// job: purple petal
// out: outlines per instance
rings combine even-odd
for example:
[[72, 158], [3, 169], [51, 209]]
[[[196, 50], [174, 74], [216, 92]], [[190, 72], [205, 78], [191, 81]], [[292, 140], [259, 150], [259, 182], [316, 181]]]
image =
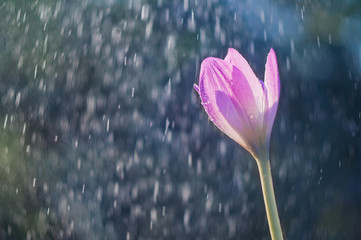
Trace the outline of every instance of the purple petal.
[[[256, 76], [251, 68], [248, 63], [238, 51], [230, 47], [224, 61], [227, 61], [233, 65], [239, 70], [243, 77], [237, 77], [234, 79], [239, 79], [246, 80], [240, 83], [234, 80], [234, 84], [233, 90], [240, 102], [245, 102], [248, 107], [246, 110], [249, 114], [259, 115], [260, 114], [262, 115], [265, 109], [265, 103], [263, 87], [261, 82]], [[240, 75], [239, 73], [235, 73], [235, 75]]]
[[199, 90], [202, 103], [209, 117], [217, 127], [231, 138], [242, 146], [247, 147], [246, 141], [243, 138], [240, 133], [244, 128], [244, 115], [241, 110], [239, 104], [235, 104], [237, 100], [232, 98], [233, 92], [229, 84], [232, 79], [232, 70], [233, 66], [229, 63], [221, 59], [215, 58], [207, 58], [202, 62], [200, 75]]
[[267, 102], [266, 121], [267, 135], [270, 136], [272, 128], [276, 114], [279, 100], [280, 92], [280, 83], [277, 62], [276, 55], [272, 47], [268, 55], [266, 64], [265, 69], [265, 86], [267, 98]]
[[254, 73], [252, 69], [245, 58], [236, 50], [232, 48], [229, 48], [228, 51], [226, 58], [225, 56], [225, 61], [227, 61], [231, 63], [233, 65], [237, 67], [248, 80], [254, 82], [258, 82], [258, 79]]

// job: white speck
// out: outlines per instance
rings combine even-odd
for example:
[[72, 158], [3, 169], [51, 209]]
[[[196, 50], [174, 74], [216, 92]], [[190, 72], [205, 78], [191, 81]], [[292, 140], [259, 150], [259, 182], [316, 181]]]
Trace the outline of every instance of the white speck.
[[125, 55], [124, 60], [124, 64], [126, 67], [127, 63], [127, 57]]
[[36, 79], [37, 75], [37, 71], [38, 65], [36, 64], [34, 72], [34, 79]]
[[265, 22], [265, 13], [263, 9], [262, 9], [260, 13], [261, 22], [264, 24]]
[[126, 240], [130, 240], [130, 233], [128, 231], [126, 235]]
[[46, 66], [47, 61], [45, 59], [42, 65], [42, 70], [44, 70]]
[[33, 178], [32, 188], [33, 187], [37, 186], [36, 185], [36, 178]]
[[165, 129], [164, 135], [166, 135], [169, 127], [170, 122], [168, 118], [166, 118]]
[[190, 211], [187, 209], [186, 209], [184, 214], [183, 221], [185, 227], [188, 228], [189, 226], [190, 215]]
[[322, 180], [322, 176], [321, 176], [318, 181], [317, 185], [320, 185], [320, 183]]
[[47, 50], [48, 36], [47, 34], [44, 41], [43, 52], [44, 54]]
[[328, 36], [329, 44], [332, 44], [332, 37], [330, 33]]
[[57, 142], [58, 140], [58, 136], [56, 135], [54, 139], [54, 142]]
[[21, 97], [21, 92], [18, 92], [16, 96], [15, 102], [15, 106], [18, 107], [20, 103]]
[[20, 56], [18, 62], [18, 66], [19, 70], [23, 65], [23, 63], [24, 59], [23, 56]]
[[159, 190], [159, 181], [157, 181], [159, 180], [155, 181], [154, 186], [153, 198], [153, 202], [156, 202], [157, 200], [157, 198]]
[[250, 119], [254, 119], [255, 117], [255, 115], [254, 114], [250, 114], [249, 117]]
[[85, 184], [83, 184], [82, 189], [82, 194], [84, 194], [85, 190]]
[[132, 91], [132, 95], [131, 93], [132, 98], [134, 98], [135, 88], [133, 86]]
[[148, 19], [149, 15], [149, 6], [147, 5], [143, 5], [141, 11], [141, 20], [146, 21]]
[[106, 130], [108, 133], [109, 131], [110, 119], [108, 117]]
[[19, 9], [17, 15], [17, 21], [21, 20], [20, 19], [21, 13], [21, 9]]
[[320, 39], [318, 35], [317, 36], [317, 42], [319, 49], [320, 47]]
[[165, 214], [166, 209], [164, 205], [162, 208], [162, 215], [164, 218]]
[[290, 41], [291, 48], [291, 52], [294, 53], [295, 51], [295, 46], [294, 41], [292, 38]]
[[181, 189], [181, 193], [182, 199], [184, 203], [188, 202], [191, 195], [191, 190], [189, 184], [184, 184]]
[[190, 152], [188, 155], [188, 166], [191, 167], [192, 165], [192, 155]]
[[189, 0], [184, 0], [184, 5], [183, 3], [184, 9], [185, 12], [188, 11], [189, 5]]
[[114, 196], [117, 196], [119, 193], [119, 185], [120, 184], [116, 183], [115, 182], [113, 192]]
[[290, 60], [288, 56], [286, 59], [286, 67], [287, 71], [290, 71]]
[[263, 33], [264, 33], [264, 41], [267, 42], [267, 33], [265, 29]]
[[220, 213], [222, 210], [222, 203], [219, 203], [218, 206], [218, 212]]
[[30, 145], [27, 145], [26, 148], [26, 153], [30, 153]]
[[7, 126], [8, 117], [8, 114], [6, 114], [3, 127], [5, 130]]
[[23, 128], [22, 134], [25, 135], [26, 127], [26, 123], [24, 123]]
[[150, 216], [151, 214], [151, 221], [153, 222], [157, 222], [157, 213], [156, 209], [152, 209], [151, 212]]
[[153, 24], [153, 21], [149, 21], [146, 26], [145, 34], [145, 38], [148, 39], [149, 39], [150, 35], [151, 36]]
[[303, 21], [304, 17], [303, 8], [302, 10], [301, 8], [301, 18]]
[[78, 159], [77, 162], [77, 169], [79, 170], [81, 167], [81, 159]]
[[238, 20], [237, 19], [237, 13], [235, 11], [234, 16], [234, 21]]
[[47, 207], [47, 215], [49, 215], [50, 211], [49, 207], [48, 209]]

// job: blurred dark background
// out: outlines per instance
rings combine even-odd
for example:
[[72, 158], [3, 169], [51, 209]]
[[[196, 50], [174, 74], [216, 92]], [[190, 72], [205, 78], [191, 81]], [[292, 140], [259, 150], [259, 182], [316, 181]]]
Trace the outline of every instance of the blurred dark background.
[[277, 54], [282, 89], [278, 112], [272, 134], [270, 156], [278, 206], [285, 239], [360, 239], [361, 203], [360, 123], [361, 115], [361, 3], [357, 0], [321, 0], [309, 1], [261, 0], [256, 2], [249, 0], [180, 0], [75, 0], [1, 0], [0, 8], [0, 239], [208, 239], [270, 239], [256, 163], [247, 152], [215, 128], [208, 120], [192, 84], [198, 81], [200, 63], [207, 56], [225, 57], [228, 47], [234, 47], [247, 59], [259, 78], [263, 79], [266, 57], [270, 47], [274, 48]]

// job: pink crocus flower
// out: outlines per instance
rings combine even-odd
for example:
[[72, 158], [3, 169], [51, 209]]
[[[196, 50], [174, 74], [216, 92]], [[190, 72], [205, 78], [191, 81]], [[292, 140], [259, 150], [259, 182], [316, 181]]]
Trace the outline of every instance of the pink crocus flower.
[[202, 103], [209, 117], [218, 128], [227, 135], [250, 152], [256, 159], [263, 158], [268, 156], [270, 137], [272, 128], [277, 110], [280, 93], [280, 85], [276, 55], [272, 48], [268, 55], [265, 70], [264, 82], [259, 80], [248, 63], [237, 50], [230, 48], [225, 59], [221, 59], [213, 57], [208, 57], [202, 62], [201, 66], [199, 86], [194, 85], [195, 90], [199, 93]]

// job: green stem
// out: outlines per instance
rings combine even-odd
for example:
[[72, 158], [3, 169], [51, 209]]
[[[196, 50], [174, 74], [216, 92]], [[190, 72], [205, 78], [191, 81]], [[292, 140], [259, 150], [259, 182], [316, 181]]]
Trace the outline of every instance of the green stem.
[[268, 156], [263, 159], [259, 159], [256, 161], [258, 166], [261, 181], [262, 189], [264, 200], [267, 216], [270, 231], [272, 240], [283, 240], [282, 229], [281, 229], [276, 202], [272, 180], [270, 164]]

